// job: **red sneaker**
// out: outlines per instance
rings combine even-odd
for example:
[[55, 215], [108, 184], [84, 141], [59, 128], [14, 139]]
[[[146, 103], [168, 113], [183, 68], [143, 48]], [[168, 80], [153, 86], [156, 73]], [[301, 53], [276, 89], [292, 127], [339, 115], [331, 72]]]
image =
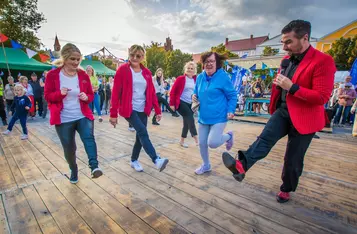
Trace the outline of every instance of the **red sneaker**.
[[245, 171], [243, 165], [240, 160], [235, 160], [229, 153], [225, 152], [222, 155], [222, 159], [224, 163], [225, 166], [233, 173], [233, 177], [238, 181], [240, 182], [244, 179], [245, 175]]
[[290, 200], [290, 196], [288, 192], [281, 192], [281, 191], [277, 194], [276, 198], [279, 203], [284, 203], [289, 201]]

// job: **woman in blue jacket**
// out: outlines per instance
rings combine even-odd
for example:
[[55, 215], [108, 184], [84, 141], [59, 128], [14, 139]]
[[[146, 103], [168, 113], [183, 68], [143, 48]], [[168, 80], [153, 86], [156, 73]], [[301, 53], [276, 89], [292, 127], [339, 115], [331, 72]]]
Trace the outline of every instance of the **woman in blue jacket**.
[[214, 52], [207, 52], [201, 55], [201, 59], [204, 70], [197, 78], [194, 94], [192, 97], [194, 102], [199, 102], [198, 119], [199, 125], [199, 129], [198, 129], [200, 152], [203, 162], [201, 166], [195, 170], [196, 175], [211, 171], [211, 167], [209, 159], [208, 147], [211, 148], [217, 148], [226, 142], [226, 149], [229, 150], [233, 147], [233, 134], [232, 130], [223, 135], [223, 132], [226, 126], [228, 119], [233, 119], [237, 102], [237, 93], [228, 75], [222, 68], [222, 64], [225, 59], [225, 57]]

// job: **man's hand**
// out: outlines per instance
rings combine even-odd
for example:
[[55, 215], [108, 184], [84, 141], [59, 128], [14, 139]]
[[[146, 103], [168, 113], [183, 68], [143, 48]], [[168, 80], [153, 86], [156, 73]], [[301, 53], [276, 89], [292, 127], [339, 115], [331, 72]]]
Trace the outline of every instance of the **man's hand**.
[[273, 82], [275, 85], [279, 86], [283, 89], [289, 91], [293, 84], [293, 82], [287, 77], [283, 75], [279, 74], [278, 75]]
[[115, 129], [118, 122], [118, 119], [116, 118], [111, 118], [109, 119], [110, 125], [111, 123], [114, 127]]
[[155, 116], [157, 117], [156, 118], [157, 122], [158, 122], [162, 119], [162, 115], [160, 114]]
[[26, 107], [25, 105], [25, 109], [28, 110], [31, 108], [27, 106]]

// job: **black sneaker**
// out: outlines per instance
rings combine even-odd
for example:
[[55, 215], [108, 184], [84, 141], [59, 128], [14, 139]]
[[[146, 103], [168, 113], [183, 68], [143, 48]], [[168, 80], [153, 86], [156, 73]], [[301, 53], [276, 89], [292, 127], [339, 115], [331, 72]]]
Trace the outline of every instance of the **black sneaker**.
[[157, 122], [152, 122], [153, 125], [158, 125], [156, 126], [161, 125]]
[[78, 169], [74, 170], [71, 170], [70, 183], [74, 184], [78, 183]]
[[91, 172], [92, 178], [97, 178], [103, 175], [103, 174], [102, 170], [98, 167], [93, 169], [92, 170]]
[[171, 116], [176, 117], [180, 117], [180, 115], [176, 112], [175, 112], [171, 114], [173, 115]]
[[245, 175], [245, 170], [243, 165], [241, 161], [239, 160], [237, 160], [228, 153], [226, 152], [225, 151], [222, 155], [222, 159], [225, 166], [232, 172], [233, 176], [236, 180], [240, 182], [244, 179]]

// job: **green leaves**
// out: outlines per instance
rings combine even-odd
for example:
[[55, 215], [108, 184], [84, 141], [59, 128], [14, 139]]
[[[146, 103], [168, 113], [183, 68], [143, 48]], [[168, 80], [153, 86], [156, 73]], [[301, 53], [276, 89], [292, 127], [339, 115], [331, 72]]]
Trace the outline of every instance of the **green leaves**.
[[273, 49], [272, 47], [268, 46], [266, 46], [263, 51], [263, 56], [272, 56], [276, 55], [279, 51], [279, 49]]
[[328, 51], [326, 52], [329, 54], [334, 58], [336, 66], [338, 70], [350, 70], [355, 59], [356, 59], [357, 55], [357, 36], [353, 37], [355, 38], [344, 38], [342, 37], [336, 41], [332, 44], [332, 48]]

